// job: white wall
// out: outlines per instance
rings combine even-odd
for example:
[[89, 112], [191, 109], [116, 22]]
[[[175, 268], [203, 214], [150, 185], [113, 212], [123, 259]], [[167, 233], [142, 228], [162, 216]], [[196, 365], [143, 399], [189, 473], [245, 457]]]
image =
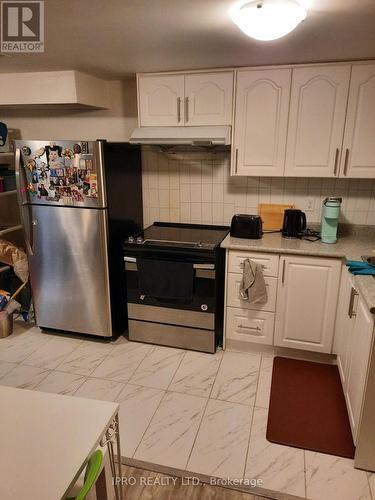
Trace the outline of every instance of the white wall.
[[143, 168], [144, 224], [148, 225], [156, 220], [201, 223], [229, 224], [234, 213], [242, 213], [257, 214], [258, 203], [294, 203], [297, 208], [306, 210], [308, 200], [312, 200], [314, 210], [306, 211], [308, 222], [320, 222], [322, 202], [326, 196], [339, 196], [343, 198], [341, 220], [346, 223], [375, 225], [375, 180], [333, 179], [229, 177], [230, 160], [229, 154], [211, 155], [193, 154], [173, 155], [156, 152], [151, 148], [143, 147]]
[[111, 103], [111, 108], [107, 110], [90, 110], [59, 108], [29, 108], [0, 110], [0, 121], [7, 123], [8, 127], [15, 130], [15, 138], [48, 140], [59, 139], [94, 140], [100, 138], [116, 141], [127, 141], [132, 131], [137, 125], [136, 88], [135, 80], [109, 82]]

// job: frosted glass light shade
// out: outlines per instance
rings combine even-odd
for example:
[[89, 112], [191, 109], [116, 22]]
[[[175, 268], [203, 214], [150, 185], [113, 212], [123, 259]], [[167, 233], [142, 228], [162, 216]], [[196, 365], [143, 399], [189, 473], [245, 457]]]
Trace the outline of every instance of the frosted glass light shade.
[[306, 17], [306, 11], [300, 3], [296, 0], [260, 0], [258, 1], [252, 1], [234, 9], [231, 14], [233, 22], [247, 35], [255, 39], [264, 41], [277, 39], [282, 37], [294, 30]]

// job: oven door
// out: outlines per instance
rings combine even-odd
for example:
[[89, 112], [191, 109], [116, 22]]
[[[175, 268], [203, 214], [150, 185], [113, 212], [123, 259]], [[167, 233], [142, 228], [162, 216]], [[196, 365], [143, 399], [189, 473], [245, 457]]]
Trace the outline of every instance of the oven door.
[[[216, 308], [215, 293], [215, 262], [192, 262], [194, 271], [193, 296], [191, 300], [180, 300], [162, 299], [146, 296], [140, 294], [138, 284], [137, 261], [136, 257], [131, 257], [127, 256], [124, 258], [126, 272], [127, 294], [128, 303], [134, 304], [151, 305], [153, 306], [195, 311], [207, 313], [215, 313]], [[188, 262], [185, 258], [183, 262]]]
[[[193, 295], [191, 300], [165, 300], [141, 295], [138, 286], [137, 259], [133, 256], [126, 256], [125, 261], [129, 326], [129, 339], [208, 352], [215, 352], [215, 323], [216, 301], [215, 277], [216, 273], [215, 262], [190, 260], [194, 269]], [[190, 261], [185, 258], [183, 262]]]

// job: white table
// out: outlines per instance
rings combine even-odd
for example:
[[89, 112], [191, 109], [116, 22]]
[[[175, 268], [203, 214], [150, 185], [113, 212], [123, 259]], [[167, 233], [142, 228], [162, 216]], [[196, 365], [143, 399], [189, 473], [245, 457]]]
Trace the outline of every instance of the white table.
[[[0, 386], [0, 500], [18, 500], [23, 499], [34, 500], [59, 500], [65, 496], [83, 469], [88, 458], [96, 449], [101, 441], [111, 438], [109, 447], [113, 457], [113, 439], [117, 443], [117, 457], [121, 457], [119, 442], [118, 415], [119, 405], [115, 403], [93, 400]], [[121, 477], [121, 460], [118, 460], [116, 473], [113, 460], [112, 473]], [[122, 488], [116, 488], [116, 498], [122, 499]]]

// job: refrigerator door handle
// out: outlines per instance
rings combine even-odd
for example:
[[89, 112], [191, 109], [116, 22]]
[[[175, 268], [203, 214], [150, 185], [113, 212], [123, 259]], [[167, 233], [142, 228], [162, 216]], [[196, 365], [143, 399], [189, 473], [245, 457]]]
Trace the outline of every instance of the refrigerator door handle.
[[[32, 232], [26, 221], [24, 214], [24, 210], [26, 209], [30, 211], [29, 205], [25, 202], [24, 197], [24, 192], [26, 192], [26, 185], [24, 181], [24, 177], [23, 170], [20, 165], [21, 161], [20, 150], [18, 147], [15, 152], [15, 172], [17, 192], [17, 196], [19, 204], [20, 216], [21, 223], [24, 229], [25, 243], [27, 252], [30, 256], [34, 256], [30, 236]], [[28, 215], [28, 222], [30, 219], [30, 212]]]
[[17, 191], [17, 196], [19, 203], [20, 207], [21, 206], [25, 204], [25, 202], [23, 194], [26, 190], [26, 185], [22, 182], [21, 175], [21, 168], [20, 163], [21, 161], [20, 150], [18, 147], [15, 152], [15, 175]]
[[[34, 228], [37, 224], [37, 220], [31, 218], [31, 205], [24, 204], [20, 207], [21, 213], [21, 219], [24, 229], [25, 241], [27, 252], [30, 256], [34, 256], [33, 246], [34, 236]], [[28, 213], [27, 216], [27, 220], [23, 213], [26, 209]]]
[[98, 194], [98, 202], [99, 204], [97, 208], [103, 208], [107, 207], [107, 202], [106, 183], [105, 179], [104, 156], [104, 140], [97, 140], [94, 146], [95, 148], [95, 159], [97, 172]]

